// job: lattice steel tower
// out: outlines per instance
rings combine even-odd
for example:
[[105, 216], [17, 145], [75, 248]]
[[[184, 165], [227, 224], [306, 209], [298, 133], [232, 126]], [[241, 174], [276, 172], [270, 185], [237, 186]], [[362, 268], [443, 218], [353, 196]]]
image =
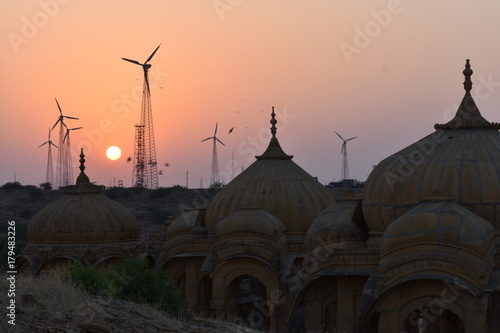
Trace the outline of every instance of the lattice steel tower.
[[151, 66], [148, 62], [150, 61], [160, 46], [158, 46], [145, 62], [142, 64], [137, 61], [125, 58], [123, 60], [142, 66], [144, 73], [144, 81], [142, 99], [140, 124], [136, 126], [132, 185], [142, 187], [153, 189], [158, 188], [158, 175], [154, 134], [150, 89], [148, 75], [148, 71]]

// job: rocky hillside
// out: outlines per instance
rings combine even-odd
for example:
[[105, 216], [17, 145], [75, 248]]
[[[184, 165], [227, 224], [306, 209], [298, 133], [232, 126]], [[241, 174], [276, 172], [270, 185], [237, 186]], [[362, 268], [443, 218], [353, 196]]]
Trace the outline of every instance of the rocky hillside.
[[[231, 323], [199, 318], [185, 318], [181, 320], [172, 317], [152, 307], [125, 301], [87, 294], [62, 278], [61, 272], [56, 271], [39, 278], [21, 276], [17, 276], [15, 282], [16, 296], [12, 298], [1, 296], [0, 301], [1, 307], [4, 311], [3, 318], [0, 322], [0, 331], [12, 333], [54, 333], [58, 332], [77, 333], [124, 333], [129, 332], [160, 333], [179, 333], [190, 332], [194, 333], [257, 332]], [[0, 286], [3, 291], [10, 290], [9, 282], [5, 274], [0, 277]], [[15, 316], [7, 316], [10, 299], [15, 299]], [[16, 325], [9, 324], [9, 320]]]

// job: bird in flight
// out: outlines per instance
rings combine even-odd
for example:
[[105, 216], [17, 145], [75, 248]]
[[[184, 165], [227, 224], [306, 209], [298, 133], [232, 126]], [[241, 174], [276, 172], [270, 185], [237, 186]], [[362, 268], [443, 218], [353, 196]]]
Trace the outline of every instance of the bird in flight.
[[228, 134], [232, 133], [234, 129], [234, 127], [233, 127], [229, 130]]

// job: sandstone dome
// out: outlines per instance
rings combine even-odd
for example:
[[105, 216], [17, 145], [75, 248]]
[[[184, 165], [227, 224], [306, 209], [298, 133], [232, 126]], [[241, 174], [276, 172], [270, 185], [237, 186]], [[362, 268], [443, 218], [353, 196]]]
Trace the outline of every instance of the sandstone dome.
[[467, 208], [491, 223], [500, 231], [499, 201], [500, 193], [500, 124], [487, 121], [481, 114], [470, 93], [472, 85], [471, 79], [472, 71], [467, 59], [466, 68], [463, 72], [465, 79], [464, 85], [466, 93], [454, 118], [447, 123], [434, 125], [436, 131], [420, 140], [383, 160], [375, 167], [366, 181], [363, 196], [363, 212], [372, 236], [380, 237], [391, 223], [399, 217], [422, 202], [423, 198], [430, 196], [434, 190], [439, 189], [444, 196], [454, 199], [460, 205]]
[[406, 279], [416, 276], [423, 278], [431, 278], [438, 276], [447, 276], [451, 279], [456, 276], [480, 290], [485, 287], [494, 265], [493, 259], [495, 251], [494, 237], [495, 231], [490, 223], [467, 209], [462, 207], [439, 194], [434, 195], [397, 219], [389, 226], [382, 240], [380, 247], [380, 262], [379, 271], [386, 284], [390, 284], [399, 279]]
[[344, 230], [354, 225], [353, 220], [361, 218], [360, 199], [356, 197], [355, 192], [351, 189], [347, 189], [343, 197], [330, 205], [315, 219], [307, 233], [306, 238], [306, 247], [311, 248], [321, 246], [326, 243], [338, 245], [342, 238], [342, 234]]
[[277, 243], [280, 238], [284, 234], [285, 227], [281, 221], [274, 216], [256, 207], [244, 207], [222, 220], [215, 228], [214, 234], [217, 240], [236, 235], [238, 235], [243, 237], [252, 234], [263, 238], [267, 238]]
[[64, 244], [81, 245], [95, 245], [117, 243], [134, 243], [138, 241], [140, 236], [140, 226], [134, 215], [126, 208], [104, 195], [90, 183], [89, 179], [84, 172], [84, 160], [82, 151], [81, 159], [80, 174], [77, 179], [75, 186], [66, 191], [64, 195], [43, 209], [33, 217], [27, 228], [27, 238], [29, 244], [50, 245]]
[[271, 125], [272, 138], [266, 151], [261, 156], [256, 156], [257, 160], [227, 185], [215, 196], [207, 207], [206, 222], [206, 229], [213, 231], [216, 225], [225, 218], [239, 209], [250, 205], [255, 206], [273, 215], [283, 222], [287, 232], [306, 232], [315, 218], [336, 199], [326, 188], [294, 162], [292, 160], [293, 156], [287, 155], [282, 149], [276, 137], [276, 121], [273, 107]]

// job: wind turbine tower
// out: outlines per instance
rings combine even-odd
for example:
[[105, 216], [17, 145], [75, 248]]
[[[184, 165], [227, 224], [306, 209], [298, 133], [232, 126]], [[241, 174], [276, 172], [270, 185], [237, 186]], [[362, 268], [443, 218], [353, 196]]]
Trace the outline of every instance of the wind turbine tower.
[[46, 144], [48, 144], [48, 151], [47, 164], [46, 179], [46, 183], [51, 183], [49, 184], [54, 185], [54, 178], [53, 163], [51, 150], [51, 146], [58, 148], [51, 140], [50, 135], [51, 131], [49, 127], [48, 136], [48, 140], [40, 145], [39, 148]]
[[211, 184], [209, 185], [215, 185], [213, 184], [219, 183], [219, 168], [218, 164], [217, 147], [217, 141], [224, 146], [226, 145], [216, 137], [217, 130], [218, 126], [218, 123], [216, 123], [215, 131], [213, 136], [205, 139], [200, 142], [203, 142], [212, 139], [213, 141], [212, 165], [211, 172]]
[[55, 188], [67, 186], [73, 184], [72, 176], [70, 179], [70, 175], [73, 171], [68, 169], [71, 168], [71, 163], [68, 163], [68, 160], [71, 161], [71, 151], [66, 151], [66, 147], [64, 144], [65, 131], [64, 128], [69, 129], [64, 122], [64, 118], [78, 120], [78, 118], [63, 115], [63, 114], [60, 106], [56, 98], [56, 103], [59, 109], [60, 115], [51, 130], [53, 130], [59, 122], [59, 138], [58, 143], [59, 147], [57, 157]]
[[348, 158], [347, 155], [347, 142], [356, 138], [358, 137], [353, 137], [348, 139], [344, 139], [341, 135], [336, 132], [335, 132], [343, 142], [342, 144], [341, 151], [342, 156], [343, 154], [342, 169], [342, 180], [350, 179], [349, 176]]
[[63, 179], [67, 179], [68, 181], [68, 185], [73, 184], [73, 174], [71, 153], [70, 138], [70, 131], [75, 130], [81, 129], [83, 127], [78, 127], [76, 128], [68, 128], [66, 129], [66, 133], [63, 139], [63, 145], [65, 154], [64, 155], [64, 163], [66, 167], [62, 171], [66, 173], [64, 174], [63, 172]]
[[135, 141], [134, 157], [132, 181], [133, 186], [143, 187], [153, 189], [158, 188], [158, 175], [154, 134], [150, 88], [148, 75], [148, 71], [151, 65], [147, 63], [151, 60], [161, 44], [160, 44], [143, 64], [139, 63], [138, 61], [125, 58], [121, 59], [142, 66], [144, 74], [144, 78], [142, 100], [140, 124], [136, 126]]

